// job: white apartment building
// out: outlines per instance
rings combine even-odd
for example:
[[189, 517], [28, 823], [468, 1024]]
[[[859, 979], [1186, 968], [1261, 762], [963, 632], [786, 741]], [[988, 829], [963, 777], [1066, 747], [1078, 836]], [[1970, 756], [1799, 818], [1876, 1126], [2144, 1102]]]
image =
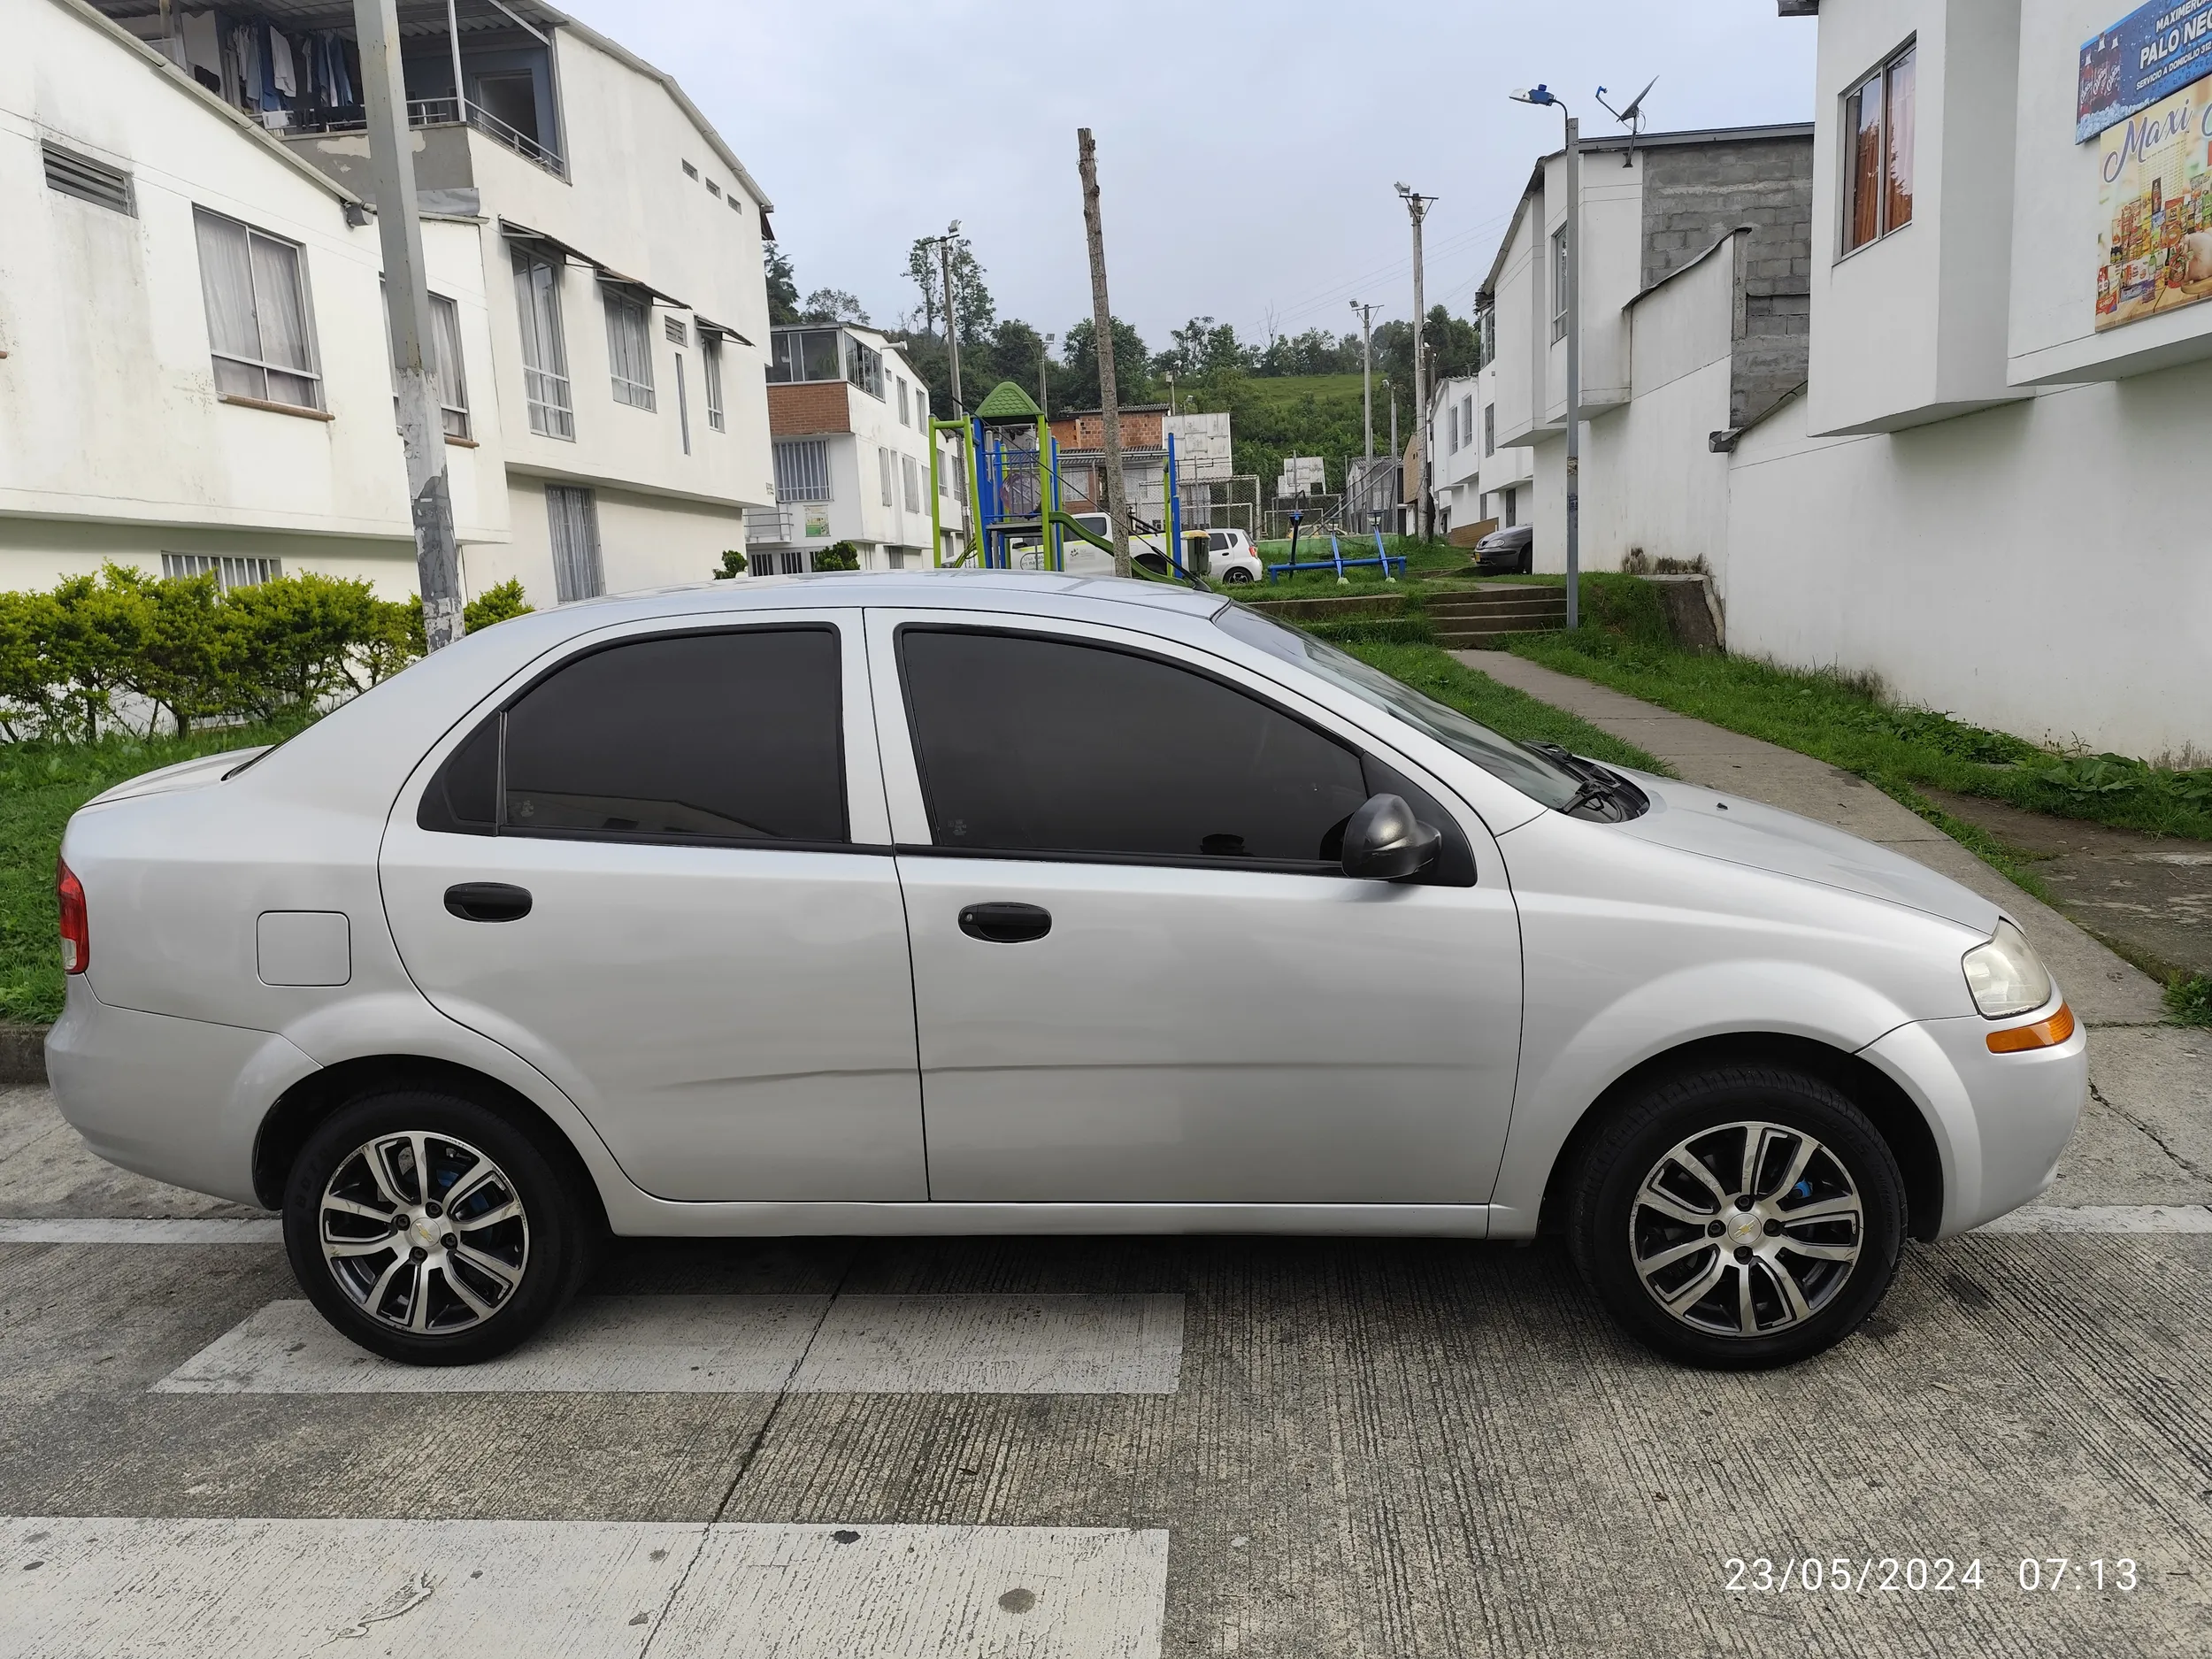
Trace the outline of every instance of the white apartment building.
[[[391, 386], [350, 6], [339, 0], [243, 0], [216, 13], [152, 0], [0, 0], [12, 50], [0, 63], [0, 213], [32, 230], [0, 248], [0, 581], [35, 587], [114, 557], [154, 569], [218, 568], [228, 582], [300, 568], [366, 577], [393, 596], [412, 588], [413, 545]], [[761, 255], [769, 203], [671, 79], [536, 0], [402, 0], [399, 10], [465, 593], [518, 577], [534, 604], [710, 576], [742, 536], [743, 509], [773, 498], [760, 343], [768, 334]]]
[[[921, 568], [931, 565], [931, 401], [925, 385], [892, 337], [864, 325], [780, 325], [772, 329], [766, 400], [774, 449], [774, 504], [754, 509], [748, 519], [749, 570], [758, 576], [811, 570], [815, 555], [840, 541], [852, 544], [863, 569]], [[956, 557], [965, 486], [952, 461], [957, 447], [949, 434], [940, 436], [937, 515], [946, 537], [944, 558]]]
[[2212, 749], [2212, 562], [2186, 520], [2130, 517], [2144, 505], [2185, 506], [2206, 474], [2207, 406], [2212, 400], [2212, 7], [2193, 0], [2133, 9], [2116, 0], [1785, 0], [1783, 13], [1817, 17], [1817, 31], [1809, 378], [1804, 390], [1736, 439], [1730, 466], [1726, 601], [1731, 649], [1876, 671], [1901, 695], [2000, 728], [2142, 756]]
[[[1581, 146], [1579, 237], [1581, 473], [1580, 557], [1585, 569], [1616, 569], [1630, 553], [1718, 564], [1728, 542], [1726, 447], [1735, 431], [1770, 408], [1804, 379], [1813, 128], [1801, 124], [1587, 139]], [[1441, 479], [1454, 491], [1452, 524], [1476, 518], [1534, 525], [1534, 568], [1559, 572], [1565, 563], [1566, 156], [1555, 151], [1536, 164], [1483, 286], [1485, 367], [1432, 407]], [[1469, 460], [1454, 467], [1455, 437]]]
[[[160, 574], [219, 570], [227, 584], [296, 569], [367, 579], [389, 597], [410, 592], [414, 574], [412, 530], [383, 325], [378, 234], [357, 198], [90, 8], [70, 0], [0, 0], [0, 585], [41, 588], [114, 559]], [[422, 226], [446, 361], [449, 481], [459, 535], [473, 546], [503, 545], [511, 532], [484, 269], [473, 221], [437, 216]]]

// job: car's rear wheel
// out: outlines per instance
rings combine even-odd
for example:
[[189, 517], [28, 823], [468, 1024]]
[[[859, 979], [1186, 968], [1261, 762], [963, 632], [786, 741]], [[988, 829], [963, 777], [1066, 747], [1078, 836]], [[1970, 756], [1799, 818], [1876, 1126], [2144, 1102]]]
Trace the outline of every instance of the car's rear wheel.
[[1254, 579], [1251, 572], [1241, 567], [1233, 566], [1223, 571], [1222, 579], [1225, 584], [1249, 584]]
[[1786, 1365], [1825, 1350], [1856, 1328], [1881, 1300], [1896, 1271], [1907, 1221], [1902, 1179], [1888, 1144], [1849, 1098], [1824, 1079], [1780, 1066], [1740, 1064], [1684, 1074], [1654, 1087], [1612, 1119], [1591, 1146], [1571, 1184], [1568, 1222], [1572, 1249], [1585, 1279], [1625, 1330], [1658, 1352], [1686, 1363], [1727, 1370]]
[[433, 1089], [397, 1088], [355, 1099], [313, 1131], [294, 1166], [285, 1194], [284, 1232], [292, 1269], [309, 1298], [334, 1327], [361, 1347], [390, 1359], [423, 1365], [462, 1364], [491, 1358], [523, 1342], [563, 1306], [588, 1272], [597, 1251], [597, 1222], [565, 1173], [527, 1133], [474, 1100]]

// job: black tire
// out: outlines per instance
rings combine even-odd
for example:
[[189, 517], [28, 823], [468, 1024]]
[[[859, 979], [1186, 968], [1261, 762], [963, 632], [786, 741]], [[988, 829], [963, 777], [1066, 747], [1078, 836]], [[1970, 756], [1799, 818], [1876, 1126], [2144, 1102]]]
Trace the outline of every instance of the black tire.
[[[457, 1365], [494, 1358], [524, 1342], [560, 1310], [590, 1274], [603, 1240], [596, 1208], [577, 1187], [581, 1179], [522, 1128], [473, 1099], [432, 1087], [398, 1087], [359, 1096], [323, 1120], [305, 1143], [287, 1181], [282, 1219], [288, 1256], [302, 1289], [331, 1325], [355, 1343], [388, 1359], [417, 1365]], [[378, 1246], [373, 1209], [396, 1215], [402, 1225], [389, 1246]], [[381, 1181], [368, 1163], [369, 1149], [382, 1140], [390, 1152]], [[325, 1251], [326, 1199], [333, 1241], [348, 1252], [336, 1259]], [[460, 1201], [449, 1216], [438, 1200], [457, 1191]], [[411, 1317], [418, 1297], [425, 1312], [419, 1325]], [[429, 1180], [415, 1180], [414, 1171], [427, 1166]], [[495, 1218], [509, 1207], [519, 1210], [514, 1218]], [[501, 1271], [514, 1280], [502, 1289]]]
[[1527, 574], [1532, 573], [1532, 548], [1524, 550], [1520, 557], [1517, 567], [1519, 573]]
[[1222, 579], [1225, 584], [1249, 584], [1254, 579], [1250, 572], [1240, 567], [1233, 567], [1224, 572]]
[[[1825, 1350], [1855, 1330], [1882, 1300], [1898, 1268], [1907, 1219], [1903, 1183], [1891, 1148], [1857, 1106], [1831, 1083], [1779, 1064], [1741, 1063], [1700, 1070], [1660, 1081], [1627, 1103], [1595, 1136], [1570, 1180], [1566, 1219], [1571, 1249], [1585, 1280], [1626, 1332], [1663, 1356], [1703, 1369], [1754, 1370], [1789, 1365]], [[1744, 1157], [1755, 1160], [1755, 1192], [1724, 1198], [1711, 1188], [1740, 1184]], [[1661, 1304], [1663, 1293], [1686, 1296], [1711, 1274], [1712, 1287], [1678, 1313]], [[1785, 1179], [1805, 1137], [1816, 1145], [1793, 1183]], [[1792, 1219], [1796, 1211], [1842, 1210], [1855, 1198], [1857, 1216]], [[1856, 1243], [1851, 1260], [1814, 1259], [1800, 1251], [1837, 1252]], [[1763, 1125], [1755, 1154], [1747, 1125]], [[1718, 1229], [1720, 1237], [1701, 1249], [1690, 1248]], [[1750, 1333], [1744, 1330], [1744, 1298], [1750, 1302]]]

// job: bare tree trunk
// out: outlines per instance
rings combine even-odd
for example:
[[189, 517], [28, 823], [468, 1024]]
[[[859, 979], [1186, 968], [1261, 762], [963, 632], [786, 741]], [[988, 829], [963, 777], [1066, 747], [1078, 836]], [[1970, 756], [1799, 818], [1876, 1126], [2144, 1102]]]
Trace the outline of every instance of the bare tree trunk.
[[1130, 533], [1122, 468], [1112, 318], [1109, 301], [1094, 144], [1090, 128], [1079, 129], [1079, 157], [1091, 279], [1102, 426], [1102, 457], [1116, 575], [1126, 579], [1132, 572], [1129, 547]]

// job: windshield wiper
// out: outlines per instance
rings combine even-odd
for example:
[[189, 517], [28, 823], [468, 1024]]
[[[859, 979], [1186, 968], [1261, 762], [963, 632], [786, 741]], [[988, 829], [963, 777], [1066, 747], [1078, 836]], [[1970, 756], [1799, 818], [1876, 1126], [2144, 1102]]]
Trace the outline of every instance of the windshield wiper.
[[1648, 808], [1648, 797], [1630, 780], [1603, 766], [1575, 756], [1556, 743], [1536, 741], [1526, 745], [1580, 781], [1572, 798], [1556, 810], [1567, 815], [1617, 822], [1638, 817]]

